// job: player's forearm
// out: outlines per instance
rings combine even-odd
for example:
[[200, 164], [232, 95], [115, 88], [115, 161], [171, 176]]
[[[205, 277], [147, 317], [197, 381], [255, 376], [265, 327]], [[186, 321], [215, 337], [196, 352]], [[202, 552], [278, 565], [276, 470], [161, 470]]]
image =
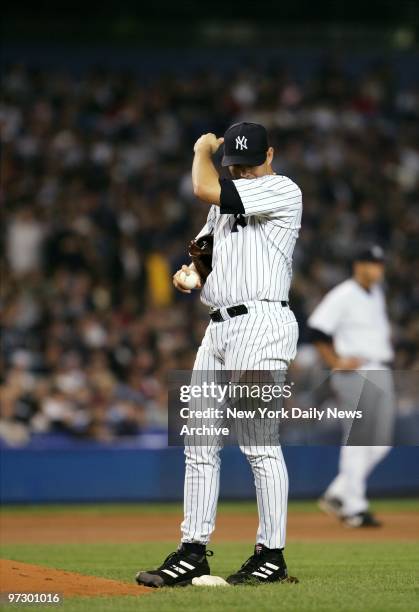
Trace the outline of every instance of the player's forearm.
[[192, 168], [192, 178], [194, 194], [201, 200], [210, 204], [220, 205], [220, 196], [221, 190], [219, 182], [219, 176], [215, 168], [211, 158], [211, 152], [204, 149], [198, 149], [195, 153]]
[[331, 369], [333, 369], [337, 367], [339, 360], [338, 356], [335, 351], [331, 343], [321, 342], [315, 342], [315, 346], [321, 357], [327, 366]]
[[332, 344], [327, 342], [317, 341], [315, 345], [321, 357], [328, 367], [333, 370], [356, 370], [365, 362], [361, 359], [356, 357], [343, 357], [338, 355], [335, 351]]

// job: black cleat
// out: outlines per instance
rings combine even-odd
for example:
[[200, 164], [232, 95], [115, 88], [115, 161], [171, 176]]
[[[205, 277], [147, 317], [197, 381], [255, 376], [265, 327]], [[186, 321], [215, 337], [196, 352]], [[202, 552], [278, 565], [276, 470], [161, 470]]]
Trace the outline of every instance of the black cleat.
[[342, 507], [343, 505], [341, 500], [335, 497], [323, 496], [318, 500], [318, 504], [319, 508], [329, 515], [334, 516], [340, 519], [342, 518]]
[[344, 525], [350, 528], [374, 528], [381, 527], [382, 523], [369, 511], [365, 511], [349, 516], [345, 516], [342, 520]]
[[245, 562], [237, 573], [231, 575], [227, 578], [227, 582], [232, 585], [265, 583], [272, 582], [286, 582], [297, 583], [299, 579], [288, 576], [287, 568], [281, 549], [270, 549], [261, 544], [255, 546], [254, 554]]
[[191, 584], [193, 578], [205, 575], [210, 575], [210, 568], [207, 560], [207, 556], [213, 556], [213, 551], [206, 551], [204, 547], [202, 552], [191, 552], [184, 544], [179, 549], [168, 556], [160, 567], [155, 570], [137, 572], [136, 582], [140, 585], [157, 588], [168, 586], [185, 586]]

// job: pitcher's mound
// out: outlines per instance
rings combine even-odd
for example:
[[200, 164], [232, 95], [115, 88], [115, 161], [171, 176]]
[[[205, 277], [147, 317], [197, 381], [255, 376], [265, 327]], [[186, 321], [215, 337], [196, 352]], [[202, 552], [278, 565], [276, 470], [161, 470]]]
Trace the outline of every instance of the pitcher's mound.
[[2, 592], [23, 592], [30, 593], [39, 592], [58, 593], [64, 596], [87, 596], [94, 597], [103, 596], [142, 595], [154, 591], [152, 589], [114, 580], [91, 576], [35, 565], [10, 560], [0, 559], [0, 579]]

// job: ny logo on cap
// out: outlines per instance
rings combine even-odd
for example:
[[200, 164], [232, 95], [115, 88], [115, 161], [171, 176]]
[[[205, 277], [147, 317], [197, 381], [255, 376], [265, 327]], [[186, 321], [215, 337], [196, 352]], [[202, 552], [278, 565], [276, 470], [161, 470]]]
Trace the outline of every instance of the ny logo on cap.
[[247, 149], [247, 138], [244, 136], [239, 136], [237, 137], [236, 138], [236, 149], [237, 151], [240, 147], [240, 150]]
[[378, 258], [382, 258], [384, 257], [384, 253], [383, 249], [379, 246], [378, 245], [374, 245], [371, 250], [373, 256], [378, 259]]

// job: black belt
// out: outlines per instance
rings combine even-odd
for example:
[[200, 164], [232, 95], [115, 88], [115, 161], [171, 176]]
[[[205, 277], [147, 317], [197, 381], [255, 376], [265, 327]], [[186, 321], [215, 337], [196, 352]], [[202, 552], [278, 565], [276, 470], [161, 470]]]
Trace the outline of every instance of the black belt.
[[[248, 308], [243, 304], [226, 308], [226, 311], [230, 318], [233, 318], [237, 316], [243, 315], [248, 313]], [[209, 316], [213, 322], [221, 322], [225, 320], [222, 315], [220, 309], [218, 309], [210, 312]], [[281, 301], [280, 303], [282, 307], [287, 307], [289, 302], [285, 301]]]

